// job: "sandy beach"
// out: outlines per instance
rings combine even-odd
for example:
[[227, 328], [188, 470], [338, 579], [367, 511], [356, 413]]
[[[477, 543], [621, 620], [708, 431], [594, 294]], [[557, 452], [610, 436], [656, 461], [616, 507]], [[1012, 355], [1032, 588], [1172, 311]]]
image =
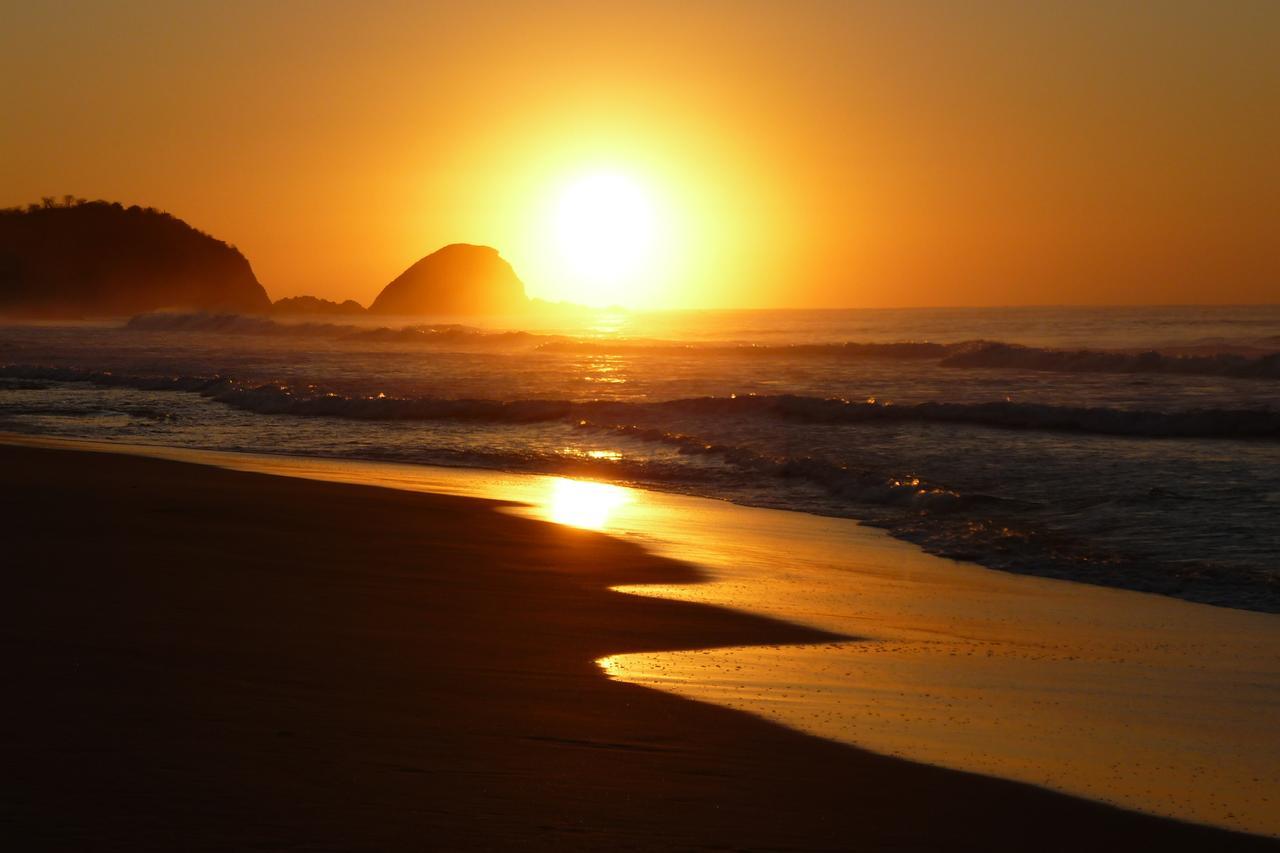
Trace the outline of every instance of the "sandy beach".
[[1023, 785], [879, 756], [787, 729], [752, 716], [606, 678], [594, 661], [607, 655], [693, 648], [834, 641], [816, 630], [704, 605], [617, 594], [611, 585], [691, 583], [697, 571], [610, 536], [496, 512], [496, 502], [260, 475], [123, 455], [0, 447], [5, 527], [4, 664], [8, 687], [0, 731], [7, 777], [0, 833], [19, 849], [284, 849], [333, 850], [564, 848], [939, 849], [1276, 849], [1272, 841], [1137, 814]]

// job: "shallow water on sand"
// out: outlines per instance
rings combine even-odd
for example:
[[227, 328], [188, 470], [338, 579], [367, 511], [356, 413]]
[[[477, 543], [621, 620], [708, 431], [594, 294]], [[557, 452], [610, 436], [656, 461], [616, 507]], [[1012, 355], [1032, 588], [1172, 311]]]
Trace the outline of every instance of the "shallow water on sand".
[[[878, 530], [841, 520], [561, 478], [405, 465], [104, 445], [108, 448], [262, 472], [521, 502], [504, 510], [631, 538], [654, 552], [701, 566], [709, 581], [693, 585], [628, 587], [620, 591], [733, 607], [825, 629], [857, 639], [817, 646], [731, 648], [608, 657], [597, 663], [612, 677], [751, 712], [799, 730], [891, 755], [1027, 782], [1151, 813], [1269, 835], [1280, 835], [1280, 741], [1273, 732], [1280, 715], [1280, 617], [1194, 604], [1158, 596], [993, 571], [931, 556]], [[48, 444], [43, 440], [9, 436], [10, 441]]]

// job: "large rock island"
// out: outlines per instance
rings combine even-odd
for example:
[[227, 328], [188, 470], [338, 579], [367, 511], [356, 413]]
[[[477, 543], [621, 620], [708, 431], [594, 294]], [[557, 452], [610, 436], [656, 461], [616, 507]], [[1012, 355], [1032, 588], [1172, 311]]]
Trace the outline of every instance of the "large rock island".
[[521, 313], [530, 307], [523, 284], [507, 261], [503, 260], [495, 248], [468, 244], [451, 244], [421, 259], [385, 287], [369, 308], [370, 313], [388, 315], [469, 315]]
[[272, 304], [244, 256], [233, 246], [195, 229], [182, 220], [152, 208], [124, 207], [118, 203], [69, 199], [63, 205], [51, 202], [0, 211], [0, 315], [55, 318], [83, 318], [128, 315], [161, 309], [259, 313], [270, 311]]

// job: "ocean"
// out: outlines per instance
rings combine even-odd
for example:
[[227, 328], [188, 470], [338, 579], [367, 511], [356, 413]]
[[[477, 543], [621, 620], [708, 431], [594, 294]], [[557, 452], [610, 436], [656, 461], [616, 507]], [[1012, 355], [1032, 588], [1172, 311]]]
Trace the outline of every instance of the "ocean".
[[1280, 613], [1280, 306], [1077, 308], [555, 313], [486, 323], [281, 320], [233, 316], [158, 314], [110, 323], [0, 325], [0, 431], [181, 447], [550, 473], [820, 515], [857, 519], [938, 554], [1008, 571], [1153, 592], [1216, 605]]

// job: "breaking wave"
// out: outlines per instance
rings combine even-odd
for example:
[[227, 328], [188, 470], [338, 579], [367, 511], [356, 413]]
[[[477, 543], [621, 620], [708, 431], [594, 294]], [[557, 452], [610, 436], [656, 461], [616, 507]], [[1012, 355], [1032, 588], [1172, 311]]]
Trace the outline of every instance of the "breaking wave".
[[594, 341], [560, 340], [539, 345], [539, 351], [601, 355], [652, 354], [704, 354], [745, 357], [876, 359], [908, 361], [936, 360], [941, 366], [957, 368], [991, 368], [1074, 373], [1150, 373], [1272, 379], [1280, 379], [1280, 352], [1248, 356], [1233, 352], [1206, 354], [1167, 354], [1155, 351], [1063, 350], [988, 341], [969, 341], [949, 344], [925, 342], [752, 345], [710, 345], [639, 341]]
[[1275, 379], [1280, 378], [1280, 352], [1250, 357], [1234, 353], [1221, 353], [1206, 355], [1169, 355], [1154, 351], [1134, 353], [1098, 350], [1061, 350], [1031, 347], [997, 342], [983, 342], [962, 346], [942, 360], [943, 366], [973, 368], [1011, 368], [1024, 370], [1081, 373], [1150, 373]]
[[[796, 395], [694, 397], [657, 402], [458, 399], [335, 394], [316, 386], [249, 383], [224, 375], [154, 375], [13, 364], [0, 367], [0, 394], [53, 390], [65, 383], [87, 383], [100, 387], [194, 394], [252, 415], [347, 419], [334, 428], [317, 422], [318, 431], [340, 433], [355, 429], [349, 421], [452, 422], [474, 425], [460, 431], [441, 426], [439, 434], [464, 433], [467, 440], [456, 444], [413, 435], [397, 443], [359, 442], [362, 457], [582, 475], [769, 506], [856, 517], [943, 556], [976, 561], [991, 567], [1132, 588], [1275, 612], [1280, 610], [1280, 587], [1273, 574], [1183, 557], [1163, 548], [1156, 557], [1127, 553], [1123, 547], [1077, 535], [1060, 520], [1084, 506], [1010, 488], [1005, 479], [970, 479], [933, 462], [914, 474], [916, 461], [877, 454], [838, 454], [788, 437], [783, 424], [856, 425], [865, 428], [840, 439], [844, 446], [855, 446], [884, 424], [952, 424], [1023, 431], [1062, 431], [1139, 439], [1174, 438], [1275, 440], [1280, 437], [1280, 412], [1269, 410], [1140, 411], [1006, 402], [897, 405]], [[181, 405], [173, 416], [161, 400], [118, 395], [94, 409], [72, 395], [66, 400], [38, 398], [8, 407], [8, 414], [142, 419], [149, 430], [181, 427], [192, 415]], [[1116, 505], [1185, 504], [1198, 499], [1144, 486], [1139, 494], [1116, 489]], [[573, 447], [647, 445], [653, 450], [614, 458], [559, 450], [562, 443]], [[507, 440], [506, 435], [555, 434], [549, 445]], [[584, 440], [562, 442], [563, 429], [579, 430]], [[556, 429], [519, 427], [552, 423]]]
[[97, 385], [194, 392], [242, 410], [263, 414], [332, 417], [365, 420], [448, 420], [519, 424], [561, 420], [576, 420], [625, 425], [668, 415], [734, 418], [773, 418], [823, 424], [944, 423], [1019, 430], [1042, 430], [1140, 438], [1280, 439], [1280, 412], [1269, 409], [1201, 409], [1178, 411], [1135, 410], [1002, 401], [979, 403], [925, 402], [907, 405], [790, 395], [753, 395], [687, 398], [660, 402], [579, 401], [544, 399], [505, 400], [339, 395], [311, 386], [295, 388], [282, 384], [249, 384], [224, 376], [149, 377], [73, 368], [11, 365], [0, 368], [0, 378], [12, 381], [90, 382]]
[[266, 318], [229, 314], [155, 314], [136, 315], [127, 322], [127, 329], [148, 332], [193, 332], [298, 338], [325, 338], [360, 343], [389, 343], [472, 349], [526, 349], [543, 353], [600, 356], [709, 356], [754, 359], [809, 359], [931, 361], [943, 367], [1073, 373], [1192, 375], [1265, 380], [1280, 379], [1280, 354], [1269, 345], [1239, 351], [1180, 353], [1176, 352], [1047, 348], [984, 340], [944, 343], [926, 341], [769, 344], [684, 342], [649, 339], [588, 339], [522, 331], [495, 331], [457, 324], [413, 325], [397, 328], [338, 323], [284, 322]]
[[189, 332], [301, 338], [325, 338], [342, 340], [372, 342], [415, 343], [431, 345], [496, 347], [529, 345], [546, 337], [526, 332], [496, 332], [458, 324], [412, 325], [396, 329], [352, 324], [305, 322], [292, 323], [245, 315], [196, 313], [192, 314], [154, 313], [133, 316], [126, 324], [126, 328], [135, 331], [164, 332]]

